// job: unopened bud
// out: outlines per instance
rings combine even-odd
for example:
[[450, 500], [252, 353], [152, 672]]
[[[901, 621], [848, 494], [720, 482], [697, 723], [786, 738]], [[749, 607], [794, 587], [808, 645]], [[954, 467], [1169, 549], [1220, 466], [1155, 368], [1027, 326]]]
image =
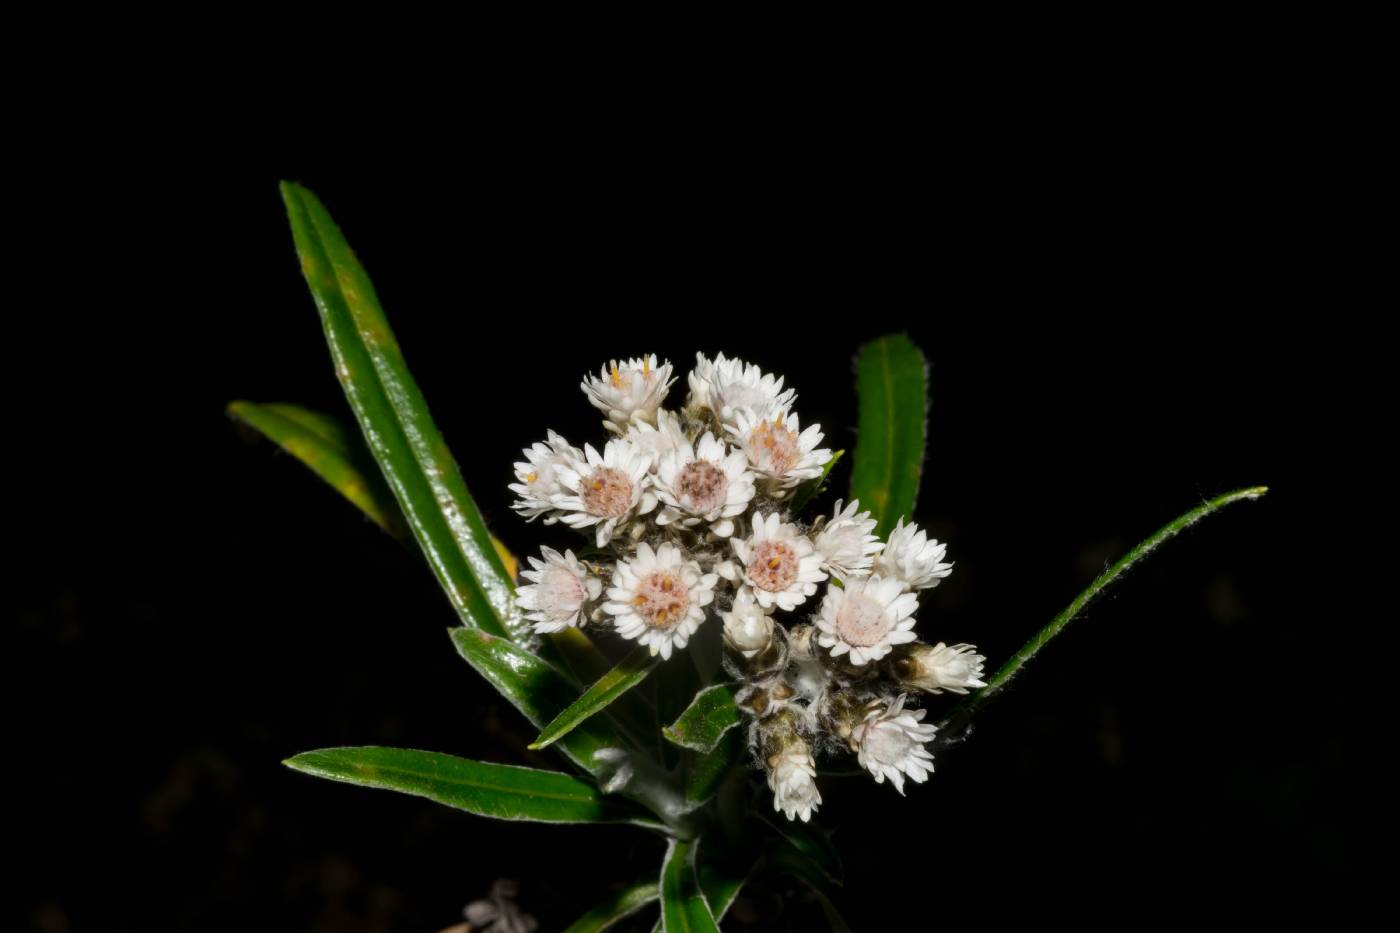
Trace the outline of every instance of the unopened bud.
[[741, 591], [731, 611], [723, 614], [725, 640], [730, 649], [740, 654], [745, 658], [752, 658], [767, 648], [772, 642], [775, 624], [771, 616], [767, 615], [746, 591]]
[[985, 657], [974, 652], [974, 646], [966, 644], [948, 646], [941, 642], [936, 645], [915, 645], [893, 665], [894, 672], [905, 686], [935, 694], [946, 692], [965, 694], [971, 689], [987, 686], [981, 679]]

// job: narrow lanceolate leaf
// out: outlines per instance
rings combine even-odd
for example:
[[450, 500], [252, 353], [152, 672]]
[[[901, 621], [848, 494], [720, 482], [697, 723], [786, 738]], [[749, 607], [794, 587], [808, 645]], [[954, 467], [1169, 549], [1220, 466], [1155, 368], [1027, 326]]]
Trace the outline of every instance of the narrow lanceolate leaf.
[[[278, 403], [259, 404], [236, 400], [226, 408], [230, 416], [263, 434], [310, 469], [394, 537], [405, 540], [410, 536], [395, 498], [358, 431], [352, 434], [336, 418], [298, 406]], [[514, 580], [518, 571], [518, 561], [502, 542], [493, 537], [492, 542], [509, 579]]]
[[368, 445], [399, 505], [408, 525], [464, 624], [504, 635], [513, 612], [512, 585], [479, 512], [409, 370], [368, 277], [326, 209], [312, 193], [298, 185], [283, 182], [282, 189], [301, 265], [320, 315], [339, 378]]
[[646, 678], [659, 661], [646, 646], [638, 646], [589, 687], [587, 691], [556, 716], [541, 732], [540, 736], [529, 747], [534, 750], [547, 747], [570, 733]]
[[603, 797], [593, 783], [562, 773], [474, 761], [440, 753], [372, 746], [323, 749], [300, 754], [283, 762], [293, 769], [327, 779], [414, 795], [479, 815], [500, 819], [560, 823], [639, 822], [650, 824], [637, 809]]
[[811, 500], [825, 490], [831, 472], [837, 463], [845, 455], [845, 450], [836, 450], [824, 466], [821, 475], [816, 479], [803, 484], [796, 490], [789, 506], [789, 512], [793, 515], [799, 514]]
[[700, 888], [694, 865], [695, 841], [674, 839], [670, 841], [662, 869], [660, 885], [662, 924], [663, 933], [699, 933], [718, 930], [714, 916]]
[[687, 803], [696, 806], [703, 804], [714, 795], [734, 767], [741, 759], [744, 748], [743, 730], [729, 730], [710, 751], [695, 758], [687, 775], [684, 789]]
[[[551, 721], [569, 706], [577, 696], [577, 688], [559, 671], [537, 656], [509, 640], [468, 628], [451, 628], [449, 633], [461, 656], [537, 728]], [[630, 744], [618, 728], [605, 716], [583, 722], [558, 741], [558, 749], [588, 773], [597, 773], [601, 768], [596, 753], [608, 748], [628, 748]]]
[[607, 929], [659, 898], [659, 884], [653, 880], [637, 883], [618, 892], [582, 916], [566, 929], [564, 933], [596, 933]]
[[726, 685], [714, 685], [699, 692], [689, 706], [676, 721], [662, 730], [666, 738], [674, 743], [701, 753], [709, 753], [725, 734], [740, 722], [742, 715], [735, 702], [732, 689]]
[[708, 862], [702, 859], [695, 869], [700, 887], [714, 917], [717, 922], [723, 919], [747, 880], [754, 861], [751, 856], [746, 862], [747, 868], [737, 869], [732, 865]]
[[1030, 638], [992, 677], [985, 686], [962, 702], [938, 728], [943, 735], [955, 735], [988, 700], [999, 694], [1024, 666], [1033, 657], [1114, 582], [1163, 544], [1193, 524], [1235, 502], [1260, 498], [1267, 492], [1267, 487], [1259, 486], [1232, 491], [1208, 501], [1177, 518], [1140, 543], [1101, 574], [1047, 625]]
[[372, 459], [357, 438], [351, 438], [334, 419], [296, 406], [280, 404], [257, 404], [246, 401], [235, 401], [226, 408], [230, 416], [256, 430], [301, 462], [391, 535], [402, 538], [406, 531], [398, 504]]
[[888, 335], [863, 346], [858, 354], [856, 366], [859, 416], [850, 495], [879, 522], [876, 533], [884, 539], [900, 517], [912, 516], [920, 482], [925, 451], [925, 428], [927, 412], [927, 367], [921, 351], [906, 335]]

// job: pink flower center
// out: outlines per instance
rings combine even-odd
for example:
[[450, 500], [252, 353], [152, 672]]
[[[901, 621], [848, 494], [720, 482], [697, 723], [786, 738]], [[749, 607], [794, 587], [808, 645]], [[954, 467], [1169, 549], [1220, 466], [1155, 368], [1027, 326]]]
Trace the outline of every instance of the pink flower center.
[[861, 748], [868, 756], [881, 763], [893, 765], [904, 759], [915, 741], [901, 728], [887, 722], [876, 722], [866, 727], [865, 733], [860, 742]]
[[770, 592], [777, 592], [785, 590], [797, 579], [799, 571], [799, 560], [793, 548], [783, 541], [764, 540], [755, 545], [752, 557], [747, 567], [747, 576], [753, 585]]
[[864, 593], [853, 593], [847, 592], [836, 615], [836, 627], [843, 641], [854, 647], [868, 647], [881, 643], [890, 630], [891, 626], [885, 607]]
[[573, 572], [564, 567], [552, 566], [544, 574], [540, 584], [543, 597], [540, 601], [544, 610], [557, 618], [568, 618], [579, 610], [586, 598], [584, 586]]
[[582, 502], [586, 511], [590, 514], [606, 518], [618, 518], [625, 514], [631, 506], [632, 484], [626, 475], [617, 469], [606, 467], [599, 467], [582, 480], [579, 489]]
[[727, 496], [728, 478], [724, 471], [707, 460], [695, 460], [683, 467], [677, 477], [676, 490], [681, 504], [695, 513], [707, 513], [723, 505]]
[[786, 427], [779, 416], [772, 421], [763, 421], [750, 431], [748, 449], [751, 461], [759, 470], [776, 475], [784, 475], [797, 464], [801, 456], [801, 445], [798, 435]]
[[687, 587], [678, 573], [666, 570], [656, 570], [641, 579], [632, 601], [633, 609], [649, 628], [663, 630], [670, 630], [680, 623], [686, 614], [691, 602]]

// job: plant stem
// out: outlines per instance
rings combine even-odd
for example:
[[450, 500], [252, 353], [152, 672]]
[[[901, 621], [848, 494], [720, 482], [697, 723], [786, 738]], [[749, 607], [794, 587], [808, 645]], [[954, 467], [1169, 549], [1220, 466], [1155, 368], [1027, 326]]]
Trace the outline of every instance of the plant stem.
[[1101, 574], [1047, 625], [1030, 638], [995, 674], [986, 686], [962, 702], [939, 726], [940, 735], [950, 738], [956, 736], [967, 724], [978, 709], [1002, 690], [1030, 659], [1071, 621], [1079, 615], [1107, 588], [1137, 563], [1164, 543], [1203, 518], [1236, 501], [1259, 498], [1268, 491], [1268, 487], [1260, 486], [1232, 491], [1208, 501], [1177, 518], [1140, 543]]

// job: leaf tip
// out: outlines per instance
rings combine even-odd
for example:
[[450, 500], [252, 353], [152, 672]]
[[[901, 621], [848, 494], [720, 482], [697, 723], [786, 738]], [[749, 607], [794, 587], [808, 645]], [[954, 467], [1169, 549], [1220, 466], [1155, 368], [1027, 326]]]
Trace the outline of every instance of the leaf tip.
[[278, 182], [279, 191], [284, 201], [290, 201], [299, 196], [301, 192], [305, 190], [297, 183], [290, 180], [284, 179]]

